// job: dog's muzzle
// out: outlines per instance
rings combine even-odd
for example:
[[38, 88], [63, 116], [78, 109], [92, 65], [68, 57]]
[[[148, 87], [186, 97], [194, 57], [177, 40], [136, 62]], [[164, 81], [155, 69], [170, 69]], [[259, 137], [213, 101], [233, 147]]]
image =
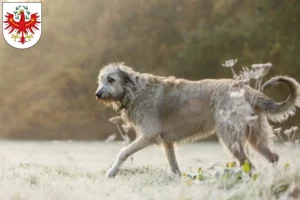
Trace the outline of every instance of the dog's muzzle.
[[99, 99], [103, 100], [107, 100], [111, 99], [111, 95], [106, 91], [101, 89], [99, 90], [97, 90], [95, 94], [95, 95], [97, 98], [97, 99], [101, 100]]
[[103, 89], [99, 88], [100, 89], [97, 89], [95, 94], [98, 99], [101, 99], [105, 96], [104, 93]]
[[98, 99], [101, 99], [103, 92], [101, 91], [97, 91], [95, 94]]

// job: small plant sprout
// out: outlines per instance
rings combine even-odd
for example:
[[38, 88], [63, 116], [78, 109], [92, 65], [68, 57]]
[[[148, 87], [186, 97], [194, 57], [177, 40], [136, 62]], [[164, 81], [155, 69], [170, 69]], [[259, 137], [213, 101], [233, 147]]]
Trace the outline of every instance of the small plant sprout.
[[200, 166], [198, 169], [198, 173], [197, 177], [199, 181], [203, 181], [204, 179], [204, 175], [202, 173], [202, 169]]
[[289, 163], [285, 163], [284, 168], [286, 169], [290, 168], [290, 164]]
[[230, 162], [229, 162], [226, 164], [227, 168], [236, 168], [237, 166], [236, 162], [234, 161]]
[[251, 169], [251, 166], [249, 161], [247, 159], [242, 166], [242, 169], [244, 173], [250, 173]]
[[252, 177], [253, 180], [255, 181], [259, 178], [260, 174], [261, 173], [254, 173]]
[[202, 169], [200, 166], [198, 169], [198, 173], [199, 173], [203, 170]]

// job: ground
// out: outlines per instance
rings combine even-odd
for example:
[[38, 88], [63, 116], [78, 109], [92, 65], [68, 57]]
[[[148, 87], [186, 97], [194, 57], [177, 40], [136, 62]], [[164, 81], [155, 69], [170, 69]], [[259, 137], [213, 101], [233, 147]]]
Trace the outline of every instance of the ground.
[[[180, 178], [174, 177], [169, 171], [168, 165], [163, 150], [158, 146], [150, 147], [136, 154], [123, 165], [119, 174], [113, 179], [105, 179], [105, 172], [113, 161], [118, 152], [125, 144], [118, 142], [107, 143], [101, 142], [85, 142], [63, 141], [41, 142], [0, 141], [0, 200], [13, 199], [53, 199], [57, 200], [64, 199], [143, 199], [262, 199], [286, 199], [287, 195], [300, 181], [300, 174], [299, 147], [293, 147], [283, 150], [286, 146], [276, 146], [276, 150], [281, 157], [280, 162], [275, 166], [267, 163], [265, 159], [257, 155], [250, 155], [257, 168], [256, 180], [244, 172], [241, 179], [231, 182], [220, 173], [228, 161], [232, 160], [228, 153], [217, 143], [199, 143], [178, 145], [176, 149], [179, 165], [184, 176]], [[193, 178], [193, 173], [197, 173], [199, 166], [202, 172]], [[216, 166], [209, 170], [212, 165]], [[218, 173], [219, 177], [213, 174]]]

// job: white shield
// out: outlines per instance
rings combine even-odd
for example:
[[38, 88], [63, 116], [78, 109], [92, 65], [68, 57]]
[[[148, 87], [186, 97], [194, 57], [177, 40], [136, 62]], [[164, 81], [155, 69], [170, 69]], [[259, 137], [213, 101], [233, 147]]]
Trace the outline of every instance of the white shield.
[[2, 23], [3, 35], [6, 42], [10, 45], [16, 48], [20, 49], [24, 49], [29, 48], [35, 45], [39, 40], [41, 36], [42, 30], [42, 6], [41, 2], [35, 3], [37, 2], [27, 3], [29, 2], [9, 3], [4, 2], [2, 6]]

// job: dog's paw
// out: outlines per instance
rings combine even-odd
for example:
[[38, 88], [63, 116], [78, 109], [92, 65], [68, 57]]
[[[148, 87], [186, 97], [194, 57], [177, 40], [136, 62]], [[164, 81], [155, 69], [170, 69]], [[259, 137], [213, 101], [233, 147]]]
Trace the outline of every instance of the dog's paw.
[[276, 153], [272, 153], [271, 160], [272, 163], [277, 164], [279, 160], [279, 155]]
[[118, 171], [118, 170], [112, 168], [110, 169], [106, 172], [106, 178], [114, 178]]
[[169, 173], [174, 176], [181, 177], [181, 173], [179, 169], [175, 170], [170, 170]]

